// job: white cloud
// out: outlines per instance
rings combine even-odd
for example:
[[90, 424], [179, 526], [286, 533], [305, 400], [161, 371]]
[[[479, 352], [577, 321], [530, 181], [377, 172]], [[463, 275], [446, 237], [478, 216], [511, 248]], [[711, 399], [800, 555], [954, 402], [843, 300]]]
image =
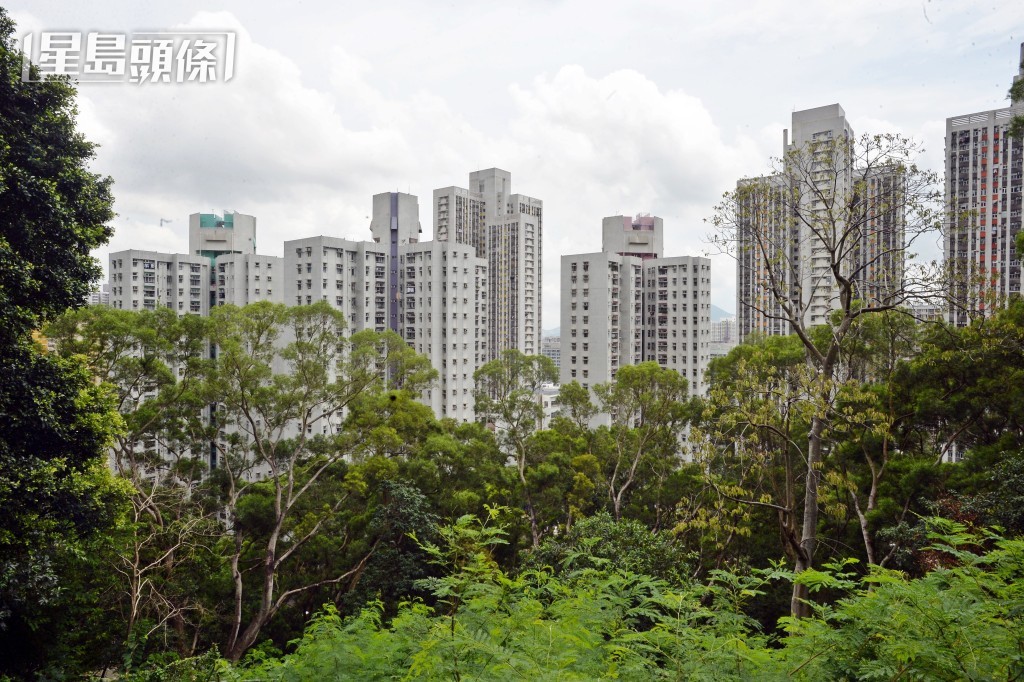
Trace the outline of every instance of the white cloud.
[[[648, 212], [665, 218], [665, 255], [703, 255], [707, 230], [703, 221], [723, 191], [735, 186], [736, 179], [764, 165], [763, 154], [755, 142], [742, 134], [726, 140], [702, 101], [682, 91], [663, 91], [652, 81], [634, 70], [620, 70], [602, 77], [591, 77], [580, 65], [563, 66], [554, 76], [540, 76], [528, 85], [514, 85], [511, 89], [516, 114], [509, 127], [519, 161], [513, 164], [514, 189], [545, 200], [545, 326], [552, 327], [557, 314], [559, 258], [564, 254], [601, 250], [599, 223], [604, 216]], [[715, 301], [731, 310], [734, 288], [731, 264], [715, 259]]]
[[[761, 158], [754, 142], [742, 136], [726, 141], [699, 100], [681, 91], [664, 91], [637, 71], [621, 70], [598, 78], [573, 65], [508, 89], [508, 128], [490, 136], [460, 117], [441, 96], [421, 91], [392, 99], [376, 86], [368, 63], [334, 46], [328, 90], [305, 85], [299, 68], [286, 56], [258, 44], [230, 14], [199, 14], [186, 27], [215, 27], [238, 31], [236, 78], [228, 84], [126, 86], [99, 91], [82, 87], [82, 126], [87, 135], [103, 144], [97, 169], [114, 176], [120, 217], [110, 251], [129, 247], [185, 251], [188, 213], [231, 208], [258, 216], [260, 251], [277, 255], [284, 239], [319, 233], [367, 239], [371, 195], [383, 191], [410, 191], [419, 196], [425, 233], [431, 234], [430, 200], [433, 188], [464, 183], [470, 171], [495, 165], [513, 172], [514, 190], [545, 200], [544, 326], [557, 326], [559, 255], [600, 248], [597, 228], [603, 215], [651, 211], [666, 218], [668, 254], [701, 254], [705, 218], [718, 195]], [[717, 301], [731, 301], [732, 278], [722, 273]], [[172, 218], [170, 226], [158, 228], [159, 218]], [[347, 120], [368, 122], [356, 128]]]
[[[926, 142], [925, 165], [941, 169], [944, 117], [1001, 105], [1016, 63], [1024, 3], [1004, 3], [994, 8], [966, 0], [867, 0], [857, 3], [795, 5], [788, 0], [699, 5], [653, 2], [596, 8], [579, 0], [481, 8], [465, 3], [430, 9], [414, 4], [349, 7], [307, 0], [304, 13], [282, 13], [280, 7], [250, 3], [231, 13], [186, 14], [192, 5], [63, 4], [60, 12], [11, 8], [20, 32], [59, 28], [136, 29], [187, 27], [238, 31], [236, 77], [230, 84], [80, 87], [80, 123], [85, 135], [101, 144], [95, 168], [114, 177], [119, 217], [111, 250], [131, 247], [185, 250], [188, 213], [228, 208], [258, 215], [261, 252], [279, 254], [283, 239], [319, 233], [367, 239], [372, 194], [397, 190], [418, 194], [425, 234], [431, 234], [430, 203], [433, 188], [465, 183], [471, 170], [496, 166], [513, 173], [514, 190], [545, 200], [544, 327], [556, 327], [559, 255], [600, 248], [598, 224], [606, 214], [649, 212], [665, 218], [667, 254], [702, 254], [706, 217], [737, 178], [760, 174], [781, 150], [781, 133], [793, 109], [840, 102], [858, 133], [895, 128]], [[735, 281], [731, 260], [714, 259], [713, 301], [732, 311]], [[175, 221], [159, 228], [160, 217]]]

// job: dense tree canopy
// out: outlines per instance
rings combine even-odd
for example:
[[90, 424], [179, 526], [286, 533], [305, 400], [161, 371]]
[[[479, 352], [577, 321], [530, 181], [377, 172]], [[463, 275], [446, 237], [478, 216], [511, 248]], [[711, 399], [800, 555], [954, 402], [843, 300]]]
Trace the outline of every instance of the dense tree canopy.
[[62, 588], [60, 569], [68, 552], [74, 552], [92, 532], [110, 526], [119, 496], [103, 464], [106, 445], [120, 426], [110, 395], [77, 359], [53, 357], [33, 334], [46, 322], [69, 308], [80, 306], [101, 270], [89, 252], [107, 241], [112, 231], [106, 224], [113, 216], [109, 180], [88, 171], [95, 149], [76, 129], [75, 89], [63, 79], [23, 84], [21, 56], [14, 47], [14, 24], [0, 7], [0, 630], [5, 630], [0, 647], [0, 670], [24, 671], [42, 663], [49, 642], [33, 635], [48, 622], [47, 607], [55, 607]]

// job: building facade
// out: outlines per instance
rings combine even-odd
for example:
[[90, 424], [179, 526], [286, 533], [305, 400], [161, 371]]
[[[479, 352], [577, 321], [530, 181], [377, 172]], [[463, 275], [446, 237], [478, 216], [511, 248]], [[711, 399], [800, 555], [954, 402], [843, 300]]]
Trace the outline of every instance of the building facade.
[[661, 367], [673, 369], [688, 380], [691, 397], [706, 394], [705, 374], [709, 357], [710, 329], [710, 258], [682, 256], [675, 257], [650, 259], [643, 262], [645, 284], [643, 297], [644, 317], [643, 331], [644, 345], [643, 361], [656, 361]]
[[234, 305], [239, 307], [260, 301], [284, 303], [284, 260], [280, 257], [251, 254], [231, 254], [218, 255], [214, 260], [213, 268], [216, 288], [215, 305]]
[[542, 325], [541, 313], [543, 220], [543, 201], [512, 192], [510, 172], [492, 168], [469, 173], [469, 188], [449, 187], [435, 190], [433, 210], [435, 239], [471, 246], [478, 257], [486, 259], [488, 271], [489, 320], [487, 332], [489, 359], [494, 359], [504, 350], [515, 349], [529, 355], [539, 354]]
[[219, 255], [231, 253], [240, 254], [256, 254], [256, 217], [231, 211], [224, 211], [224, 214], [208, 213], [194, 213], [189, 216], [189, 253], [195, 255], [203, 255], [211, 260]]
[[463, 188], [453, 186], [434, 190], [433, 196], [434, 228], [434, 238], [439, 241], [446, 241], [473, 246], [478, 257], [486, 259], [487, 215], [486, 211], [487, 203], [482, 194]]
[[475, 371], [486, 362], [488, 307], [486, 262], [477, 256], [474, 247], [448, 242], [431, 241], [400, 246], [397, 258], [402, 297], [401, 333], [410, 347], [427, 357], [439, 376], [434, 387], [424, 392], [421, 400], [431, 407], [438, 418], [451, 418], [461, 421], [473, 421], [475, 417], [473, 392]]
[[387, 318], [388, 328], [397, 333], [401, 333], [402, 294], [399, 270], [399, 250], [404, 246], [419, 242], [422, 230], [419, 220], [418, 200], [414, 195], [394, 192], [377, 194], [373, 198], [373, 209], [370, 229], [374, 242], [386, 247], [388, 268], [387, 280]]
[[85, 299], [86, 305], [110, 305], [110, 286], [108, 281], [95, 285]]
[[560, 356], [561, 342], [559, 336], [543, 336], [541, 342], [541, 349], [540, 354], [552, 360], [556, 368], [560, 368], [561, 361]]
[[[1024, 101], [1009, 107], [947, 118], [945, 141], [945, 197], [948, 214], [944, 238], [944, 254], [951, 283], [950, 302], [945, 318], [951, 324], [965, 326], [1011, 296], [1019, 296], [1021, 289], [1021, 254], [1016, 250], [1015, 239], [1021, 229], [1024, 140], [1007, 137], [1007, 132], [1011, 119], [1024, 114]], [[1014, 80], [1024, 78], [1024, 63]], [[1024, 43], [1021, 44], [1021, 58], [1024, 62]]]
[[[905, 231], [900, 176], [859, 166], [854, 154], [855, 135], [840, 104], [793, 112], [791, 132], [785, 129], [783, 139], [784, 165], [780, 174], [738, 181], [736, 196], [737, 323], [740, 341], [752, 334], [786, 335], [792, 332], [790, 319], [798, 319], [803, 326], [826, 324], [830, 312], [840, 307], [840, 289], [832, 268], [834, 250], [841, 253], [837, 258], [841, 274], [851, 279], [855, 298], [870, 302], [892, 303], [903, 289]], [[858, 209], [847, 211], [846, 207], [856, 200]]]
[[663, 219], [645, 214], [639, 214], [635, 217], [623, 216], [605, 217], [602, 222], [602, 247], [604, 251], [645, 259], [654, 258], [663, 253]]
[[138, 250], [127, 250], [110, 254], [108, 274], [109, 300], [112, 307], [130, 310], [154, 310], [160, 307], [167, 307], [181, 314], [208, 315], [210, 302], [209, 287], [211, 272], [211, 260], [205, 256], [182, 254], [175, 254]]
[[[624, 245], [621, 235], [627, 232], [622, 216], [605, 219], [604, 224], [614, 227], [601, 252], [563, 256], [561, 262], [561, 362], [559, 374], [561, 384], [576, 381], [587, 388], [613, 380], [622, 366], [651, 361], [678, 372], [688, 380], [691, 395], [702, 395], [706, 390], [704, 374], [709, 356], [710, 328], [710, 259], [695, 257], [662, 257], [657, 251], [641, 252], [633, 242], [631, 252], [639, 255], [622, 255], [616, 251]], [[661, 244], [662, 221], [656, 218], [649, 221], [651, 234], [645, 244]]]
[[345, 315], [347, 335], [366, 328], [381, 332], [389, 328], [387, 297], [388, 276], [387, 245], [370, 242], [360, 242], [328, 236], [316, 236], [284, 242], [283, 276], [284, 280], [284, 303], [288, 305], [307, 305], [324, 300]]
[[718, 320], [713, 320], [710, 325], [709, 359], [724, 357], [739, 343], [737, 321], [733, 316]]
[[603, 252], [567, 255], [561, 257], [560, 353], [559, 384], [576, 381], [586, 388], [613, 380], [619, 368], [626, 365], [643, 362], [643, 273], [641, 259]]

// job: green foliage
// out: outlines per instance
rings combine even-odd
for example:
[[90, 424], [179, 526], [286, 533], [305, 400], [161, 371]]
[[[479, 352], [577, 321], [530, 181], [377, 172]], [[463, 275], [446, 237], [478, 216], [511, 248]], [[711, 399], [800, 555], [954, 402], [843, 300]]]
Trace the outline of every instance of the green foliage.
[[498, 569], [491, 558], [492, 550], [503, 542], [503, 530], [493, 524], [502, 512], [493, 509], [484, 523], [466, 516], [441, 531], [441, 543], [426, 548], [450, 574], [430, 582], [441, 607], [435, 611], [418, 602], [406, 603], [389, 625], [383, 622], [378, 605], [371, 605], [358, 616], [343, 621], [330, 606], [310, 626], [292, 654], [279, 661], [267, 662], [254, 669], [237, 671], [242, 679], [497, 679], [524, 678], [581, 680], [609, 678], [634, 679], [676, 678], [694, 674], [704, 679], [730, 679], [727, 670], [749, 673], [748, 660], [768, 657], [762, 649], [766, 639], [752, 634], [752, 622], [731, 610], [754, 595], [764, 578], [749, 579], [723, 576], [708, 586], [676, 593], [659, 580], [615, 569], [575, 571], [561, 580], [543, 571], [528, 571], [513, 579]]
[[[14, 25], [5, 11], [0, 10], [0, 227], [0, 336], [5, 344], [70, 308], [79, 307], [102, 271], [89, 251], [107, 242], [113, 230], [105, 224], [113, 218], [111, 180], [89, 172], [88, 163], [95, 155], [95, 146], [76, 131], [75, 88], [65, 79], [50, 78], [40, 83], [21, 82], [22, 59], [14, 44]], [[40, 73], [33, 68], [35, 79]]]
[[[791, 634], [784, 654], [799, 679], [922, 679], [965, 680], [1018, 679], [1024, 672], [1024, 658], [1020, 653], [1024, 640], [1024, 541], [973, 534], [960, 523], [933, 521], [932, 546], [946, 566], [913, 581], [896, 572], [875, 567], [863, 581], [874, 589], [858, 590], [832, 607], [821, 607], [815, 619], [786, 622]], [[978, 543], [993, 544], [992, 552], [976, 553]]]
[[543, 531], [539, 511], [534, 499], [534, 491], [527, 478], [527, 470], [532, 464], [528, 449], [529, 438], [536, 430], [543, 416], [543, 410], [537, 395], [541, 385], [556, 381], [557, 374], [553, 361], [545, 356], [527, 356], [516, 350], [506, 350], [496, 359], [485, 364], [474, 373], [475, 386], [474, 395], [477, 420], [496, 430], [496, 440], [515, 467], [518, 474], [520, 491], [524, 501], [524, 511], [529, 522], [533, 546], [538, 545]]
[[[404, 603], [395, 619], [385, 622], [379, 604], [371, 603], [358, 615], [343, 619], [330, 604], [311, 622], [292, 653], [281, 659], [254, 660], [250, 667], [231, 669], [211, 658], [174, 664], [166, 669], [167, 677], [143, 677], [138, 679], [203, 679], [180, 676], [183, 669], [228, 680], [501, 679], [520, 678], [574, 680], [608, 679], [779, 680], [915, 679], [956, 680], [1017, 679], [1024, 671], [1024, 587], [1024, 542], [972, 531], [956, 523], [933, 519], [931, 541], [944, 566], [914, 581], [897, 572], [876, 567], [858, 582], [845, 561], [794, 574], [777, 566], [741, 574], [716, 570], [703, 585], [676, 586], [611, 566], [591, 567], [554, 576], [544, 571], [527, 571], [514, 578], [497, 569], [488, 557], [503, 533], [498, 527], [466, 518], [441, 531], [442, 544], [429, 549], [450, 573], [432, 584], [443, 605], [434, 610], [419, 602]], [[817, 606], [807, 618], [781, 620], [788, 633], [781, 641], [764, 634], [743, 612], [775, 582], [794, 580], [844, 594], [833, 606]]]
[[109, 527], [120, 511], [124, 490], [113, 483], [102, 469], [106, 447], [120, 427], [112, 396], [104, 387], [96, 386], [80, 358], [59, 358], [46, 352], [41, 339], [32, 337], [43, 324], [69, 308], [79, 307], [101, 270], [89, 251], [107, 242], [112, 230], [105, 224], [113, 217], [110, 181], [87, 170], [95, 148], [75, 130], [75, 89], [67, 80], [49, 79], [41, 83], [21, 82], [22, 57], [14, 46], [14, 24], [0, 7], [0, 653], [0, 674], [28, 675], [47, 668], [75, 671], [76, 660], [51, 662], [74, 646], [60, 636], [41, 637], [48, 626], [61, 621], [60, 610], [76, 607], [65, 588], [74, 578], [64, 573], [95, 534]]
[[995, 453], [1021, 449], [1024, 445], [1024, 333], [1024, 302], [1017, 298], [992, 317], [980, 320], [963, 329], [935, 328], [924, 338], [920, 352], [894, 376], [897, 399], [913, 408], [915, 423], [922, 432], [921, 438], [930, 437], [936, 454], [948, 452], [954, 442], [960, 450]]
[[380, 500], [366, 529], [368, 535], [378, 539], [376, 549], [367, 562], [356, 587], [341, 600], [342, 606], [347, 606], [349, 612], [356, 613], [369, 601], [376, 601], [387, 615], [394, 615], [400, 603], [415, 595], [428, 596], [414, 585], [430, 575], [429, 554], [420, 543], [433, 543], [437, 538], [437, 519], [426, 496], [413, 483], [387, 480], [380, 485]]
[[692, 558], [688, 550], [668, 531], [653, 532], [637, 520], [625, 519], [617, 521], [605, 510], [596, 515], [578, 520], [565, 535], [547, 539], [534, 551], [527, 556], [524, 564], [527, 569], [539, 570], [549, 567], [557, 573], [578, 571], [584, 569], [606, 569], [613, 567], [623, 571], [651, 576], [679, 586], [687, 583]]
[[641, 482], [642, 474], [647, 468], [659, 473], [674, 466], [680, 454], [680, 434], [692, 415], [686, 398], [688, 383], [677, 371], [662, 368], [655, 361], [621, 367], [614, 380], [593, 387], [602, 412], [611, 415], [611, 425], [596, 435], [594, 453], [602, 464], [603, 481], [611, 511], [616, 519], [620, 519], [632, 494]]

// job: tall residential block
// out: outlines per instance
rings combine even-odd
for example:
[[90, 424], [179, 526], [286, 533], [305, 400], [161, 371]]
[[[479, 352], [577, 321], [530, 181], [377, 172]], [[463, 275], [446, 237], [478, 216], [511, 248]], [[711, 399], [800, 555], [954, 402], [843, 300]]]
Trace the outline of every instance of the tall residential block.
[[[945, 317], [949, 323], [962, 327], [1011, 296], [1019, 296], [1021, 291], [1021, 254], [1016, 250], [1015, 239], [1021, 229], [1024, 140], [1006, 136], [1012, 117], [1024, 115], [1024, 101], [1008, 107], [947, 118], [945, 140], [945, 196], [948, 215], [944, 238], [944, 253], [951, 280], [950, 305]], [[1014, 81], [1024, 78], [1024, 42], [1020, 47], [1021, 67]]]
[[612, 380], [621, 366], [643, 362], [643, 272], [641, 259], [604, 252], [583, 254], [564, 255], [561, 259], [560, 350], [559, 378], [561, 385], [576, 381], [587, 388]]
[[215, 305], [234, 305], [239, 307], [261, 301], [284, 303], [284, 261], [282, 257], [251, 254], [239, 254], [229, 253], [217, 256], [214, 260], [213, 270], [216, 290]]
[[506, 349], [515, 349], [529, 355], [540, 353], [543, 225], [543, 203], [539, 199], [512, 193], [510, 172], [492, 168], [469, 173], [469, 188], [450, 187], [434, 190], [434, 234], [438, 240], [471, 246], [479, 257], [486, 259], [488, 270], [489, 321], [487, 338], [489, 358], [493, 359]]
[[486, 202], [483, 196], [468, 189], [453, 186], [434, 190], [433, 196], [434, 224], [434, 238], [439, 241], [447, 241], [472, 246], [476, 251], [477, 256], [486, 259], [486, 229], [487, 223]]
[[210, 273], [211, 278], [207, 286], [208, 307], [212, 308], [220, 303], [218, 285], [216, 280], [215, 259], [219, 256], [238, 254], [245, 255], [254, 255], [256, 251], [256, 217], [231, 211], [224, 211], [223, 214], [211, 213], [194, 213], [189, 216], [189, 254], [208, 258], [211, 266]]
[[[741, 340], [751, 334], [782, 335], [792, 333], [790, 315], [796, 316], [806, 327], [826, 323], [830, 312], [840, 307], [840, 290], [833, 271], [831, 249], [843, 250], [838, 262], [842, 275], [851, 278], [855, 297], [868, 302], [891, 302], [903, 287], [905, 223], [899, 197], [902, 189], [898, 175], [859, 166], [851, 151], [855, 146], [854, 132], [841, 105], [835, 104], [792, 113], [792, 128], [783, 132], [783, 169], [773, 176], [740, 180], [737, 184], [737, 305], [738, 331]], [[856, 199], [860, 213], [831, 208], [847, 206]], [[790, 307], [791, 313], [784, 312], [783, 303]]]
[[377, 194], [373, 198], [372, 216], [370, 228], [373, 241], [385, 247], [388, 258], [387, 295], [387, 328], [400, 333], [402, 323], [400, 315], [402, 307], [402, 296], [398, 269], [399, 265], [399, 250], [402, 246], [418, 243], [422, 230], [419, 220], [418, 198], [414, 195], [394, 192]]
[[438, 418], [451, 418], [461, 421], [473, 421], [475, 417], [473, 393], [475, 372], [487, 359], [486, 331], [488, 315], [486, 262], [477, 256], [473, 247], [450, 242], [430, 241], [399, 246], [397, 259], [401, 290], [401, 334], [412, 348], [427, 357], [438, 374], [437, 383], [423, 394], [422, 401], [431, 407]]
[[[563, 256], [561, 263], [561, 383], [577, 381], [586, 387], [613, 380], [620, 367], [650, 361], [677, 371], [688, 380], [692, 396], [704, 394], [710, 327], [710, 259], [695, 257], [660, 257], [656, 251], [622, 256], [618, 251], [623, 244], [617, 227], [605, 243], [601, 252]], [[662, 220], [649, 220], [651, 244], [661, 244]], [[622, 216], [604, 219], [607, 225], [623, 226]]]
[[709, 358], [710, 328], [710, 258], [681, 256], [644, 260], [644, 361], [656, 361], [660, 366], [676, 370], [688, 380], [691, 396], [704, 395], [707, 387], [705, 375]]
[[387, 245], [370, 242], [358, 242], [335, 237], [318, 236], [284, 241], [284, 302], [288, 305], [308, 305], [322, 300], [344, 313], [347, 334], [367, 328], [382, 332], [388, 329], [387, 283]]
[[85, 298], [86, 305], [110, 305], [110, 286], [108, 281], [100, 284], [95, 285], [90, 292]]
[[541, 349], [540, 354], [551, 359], [557, 369], [560, 368], [561, 361], [560, 356], [561, 342], [559, 336], [543, 336], [541, 342]]
[[709, 357], [712, 359], [726, 356], [739, 343], [737, 329], [737, 320], [733, 316], [719, 320], [711, 321], [710, 330]]
[[199, 255], [175, 254], [138, 250], [127, 250], [109, 254], [108, 282], [110, 293], [110, 305], [115, 308], [133, 310], [154, 310], [159, 307], [167, 307], [181, 314], [208, 315], [210, 302], [209, 291], [211, 263], [209, 258]]

